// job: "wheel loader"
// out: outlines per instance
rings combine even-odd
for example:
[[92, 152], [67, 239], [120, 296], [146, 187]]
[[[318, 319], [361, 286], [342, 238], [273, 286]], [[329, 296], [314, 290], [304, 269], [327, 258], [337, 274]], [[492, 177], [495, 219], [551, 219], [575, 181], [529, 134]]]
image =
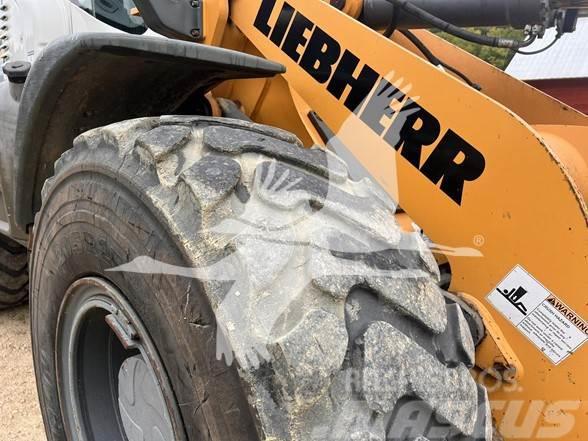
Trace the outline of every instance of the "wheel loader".
[[[570, 33], [588, 9], [586, 0], [330, 0], [0, 0], [0, 33], [3, 74], [0, 84], [0, 305], [5, 308], [30, 300], [32, 347], [39, 398], [48, 441], [295, 440], [582, 440], [588, 431], [587, 326], [588, 258], [588, 117], [441, 39], [433, 30], [440, 30], [468, 41], [526, 54], [548, 49]], [[519, 40], [474, 33], [472, 27], [509, 26], [522, 30]], [[540, 38], [555, 26], [554, 41]]]

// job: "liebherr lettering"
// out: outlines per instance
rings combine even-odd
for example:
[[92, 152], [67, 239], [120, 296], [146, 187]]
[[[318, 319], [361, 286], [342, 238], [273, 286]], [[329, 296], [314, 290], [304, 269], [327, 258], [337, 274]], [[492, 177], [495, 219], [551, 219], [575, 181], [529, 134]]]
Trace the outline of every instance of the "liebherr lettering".
[[[344, 48], [332, 37], [285, 1], [275, 21], [270, 24], [270, 19], [277, 5], [277, 0], [263, 0], [253, 26], [267, 37], [316, 81], [326, 86], [326, 90], [387, 143], [457, 204], [461, 206], [465, 183], [475, 181], [483, 174], [485, 167], [485, 158], [480, 152], [451, 129], [443, 130], [438, 119], [423, 107], [394, 86], [350, 51]], [[423, 162], [423, 150], [436, 145], [431, 154]], [[395, 116], [388, 129], [381, 123], [384, 116], [390, 119]], [[400, 112], [392, 109], [400, 107]]]

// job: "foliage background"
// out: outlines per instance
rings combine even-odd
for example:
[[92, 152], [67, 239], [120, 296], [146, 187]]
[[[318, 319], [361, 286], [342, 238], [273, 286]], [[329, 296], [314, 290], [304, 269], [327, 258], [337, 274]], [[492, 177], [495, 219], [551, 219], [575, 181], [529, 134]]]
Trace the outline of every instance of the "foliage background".
[[[462, 48], [503, 70], [507, 66], [515, 53], [507, 49], [503, 49], [483, 46], [468, 42], [443, 32], [433, 30], [434, 33], [449, 41], [453, 44]], [[509, 27], [475, 27], [468, 30], [481, 34], [487, 35], [498, 36], [504, 38], [524, 39], [523, 32]]]

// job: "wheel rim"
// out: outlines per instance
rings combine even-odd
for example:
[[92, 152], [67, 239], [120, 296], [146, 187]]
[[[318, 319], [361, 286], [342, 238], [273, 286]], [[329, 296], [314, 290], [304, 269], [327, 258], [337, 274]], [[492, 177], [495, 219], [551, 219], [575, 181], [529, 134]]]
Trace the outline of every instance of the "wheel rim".
[[78, 280], [67, 290], [59, 315], [57, 334], [57, 373], [62, 412], [69, 437], [72, 441], [162, 441], [185, 440], [177, 404], [164, 368], [153, 343], [137, 314], [119, 291], [111, 284], [101, 279], [91, 277]]

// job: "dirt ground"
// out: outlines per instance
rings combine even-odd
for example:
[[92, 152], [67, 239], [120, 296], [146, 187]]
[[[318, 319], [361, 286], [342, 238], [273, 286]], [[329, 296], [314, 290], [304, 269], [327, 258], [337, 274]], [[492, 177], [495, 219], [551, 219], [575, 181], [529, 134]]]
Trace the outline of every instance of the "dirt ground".
[[11, 311], [0, 311], [0, 441], [46, 441], [39, 408], [33, 369], [30, 340], [28, 307], [24, 306]]

